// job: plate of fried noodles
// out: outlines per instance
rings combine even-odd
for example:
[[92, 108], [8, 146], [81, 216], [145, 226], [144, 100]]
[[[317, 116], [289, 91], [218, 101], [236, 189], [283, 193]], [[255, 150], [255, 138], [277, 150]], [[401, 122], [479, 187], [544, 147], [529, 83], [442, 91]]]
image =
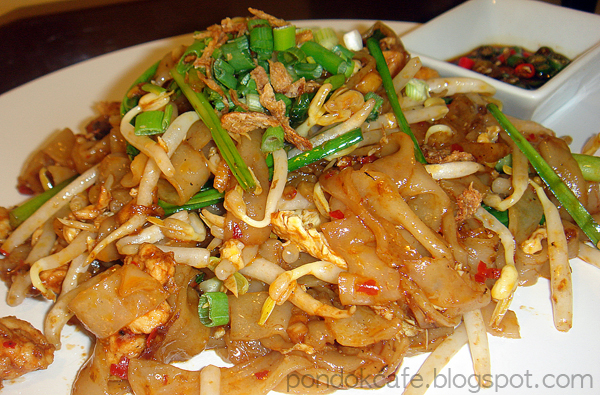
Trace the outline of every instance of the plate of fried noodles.
[[402, 22], [342, 21], [289, 22], [251, 8], [247, 16], [230, 18], [192, 34], [129, 48], [61, 70], [0, 96], [2, 184], [1, 237], [2, 298], [0, 364], [5, 392], [25, 394], [266, 394], [272, 392], [319, 394], [370, 389], [380, 394], [553, 393], [593, 393], [600, 384], [597, 327], [600, 227], [596, 221], [600, 208], [596, 151], [599, 98], [592, 93], [574, 99], [542, 124], [505, 115], [492, 87], [476, 79], [443, 78], [405, 50], [400, 35], [416, 25]]

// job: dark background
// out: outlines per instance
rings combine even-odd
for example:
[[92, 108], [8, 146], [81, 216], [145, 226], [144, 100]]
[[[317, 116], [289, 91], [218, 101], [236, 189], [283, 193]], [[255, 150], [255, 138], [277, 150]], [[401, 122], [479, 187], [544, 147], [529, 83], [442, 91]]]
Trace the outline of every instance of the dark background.
[[0, 17], [0, 94], [40, 76], [67, 66], [108, 52], [157, 39], [189, 33], [219, 22], [225, 17], [246, 16], [249, 5], [286, 20], [301, 19], [370, 19], [424, 22], [463, 2], [464, 0], [271, 0], [120, 0], [107, 5], [96, 5], [92, 2], [74, 0], [55, 4], [48, 4], [21, 9]]

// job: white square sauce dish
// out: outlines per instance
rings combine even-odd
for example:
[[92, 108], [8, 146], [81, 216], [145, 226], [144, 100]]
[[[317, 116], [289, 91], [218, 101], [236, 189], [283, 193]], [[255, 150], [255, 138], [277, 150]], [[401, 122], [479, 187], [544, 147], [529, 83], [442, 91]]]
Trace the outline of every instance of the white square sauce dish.
[[[405, 46], [413, 56], [419, 56], [424, 65], [438, 70], [442, 78], [455, 76], [479, 78], [494, 86], [497, 90], [496, 97], [504, 103], [504, 112], [517, 117], [543, 121], [572, 99], [584, 96], [595, 80], [600, 78], [600, 16], [532, 0], [470, 0], [411, 31], [402, 37]], [[483, 45], [518, 46], [534, 52], [541, 47], [546, 46], [570, 59], [571, 63], [537, 89], [529, 90], [506, 83], [448, 62]]]

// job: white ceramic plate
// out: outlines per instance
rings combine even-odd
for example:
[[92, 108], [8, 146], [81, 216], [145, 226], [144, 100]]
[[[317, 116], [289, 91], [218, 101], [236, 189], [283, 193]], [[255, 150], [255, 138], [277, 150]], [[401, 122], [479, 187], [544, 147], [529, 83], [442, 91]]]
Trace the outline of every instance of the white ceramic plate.
[[[597, 304], [600, 299], [600, 271], [579, 261], [573, 261], [573, 272], [575, 316], [573, 329], [568, 333], [557, 332], [553, 327], [547, 280], [540, 280], [535, 287], [519, 288], [512, 306], [516, 312], [521, 325], [522, 340], [490, 338], [494, 383], [496, 387], [483, 393], [515, 394], [532, 393], [559, 394], [570, 388], [579, 394], [596, 394], [600, 385], [600, 337], [596, 334], [600, 324]], [[108, 54], [53, 73], [0, 96], [0, 133], [2, 140], [0, 147], [0, 183], [5, 186], [0, 191], [0, 205], [9, 206], [22, 200], [14, 188], [21, 165], [30, 152], [52, 132], [67, 127], [78, 131], [94, 115], [93, 104], [102, 100], [119, 100], [130, 83], [150, 64], [179, 43], [190, 43], [189, 35], [150, 43]], [[47, 370], [32, 373], [13, 381], [5, 381], [5, 393], [35, 395], [68, 395], [77, 370], [88, 356], [90, 341], [83, 332], [67, 327], [64, 332], [63, 348], [55, 353], [55, 362]], [[599, 89], [590, 88], [546, 124], [561, 134], [574, 134], [576, 138], [574, 145], [578, 151], [585, 137], [598, 132], [600, 100]], [[472, 364], [466, 346], [455, 357], [442, 372], [429, 394], [466, 394], [479, 392], [472, 379]], [[42, 329], [43, 317], [50, 304], [37, 300], [28, 300], [15, 309], [4, 304], [6, 289], [0, 284], [0, 316], [13, 315], [31, 322]], [[411, 376], [415, 374], [425, 356], [406, 358], [395, 381], [375, 394], [399, 394]], [[339, 29], [366, 28], [371, 24], [367, 21], [308, 21], [304, 25], [329, 25]], [[399, 34], [415, 27], [413, 23], [389, 22]], [[203, 356], [193, 361], [189, 366], [202, 366], [211, 356]], [[365, 394], [354, 389], [350, 394]]]

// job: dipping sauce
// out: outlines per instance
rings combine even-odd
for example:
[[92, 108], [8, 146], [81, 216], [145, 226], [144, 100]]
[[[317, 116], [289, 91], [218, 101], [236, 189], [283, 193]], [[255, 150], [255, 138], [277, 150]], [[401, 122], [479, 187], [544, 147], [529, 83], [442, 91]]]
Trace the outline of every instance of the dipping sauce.
[[525, 89], [532, 90], [537, 89], [568, 65], [571, 60], [547, 47], [542, 47], [533, 52], [518, 46], [486, 45], [477, 48], [464, 55], [454, 58], [450, 62], [493, 78]]

